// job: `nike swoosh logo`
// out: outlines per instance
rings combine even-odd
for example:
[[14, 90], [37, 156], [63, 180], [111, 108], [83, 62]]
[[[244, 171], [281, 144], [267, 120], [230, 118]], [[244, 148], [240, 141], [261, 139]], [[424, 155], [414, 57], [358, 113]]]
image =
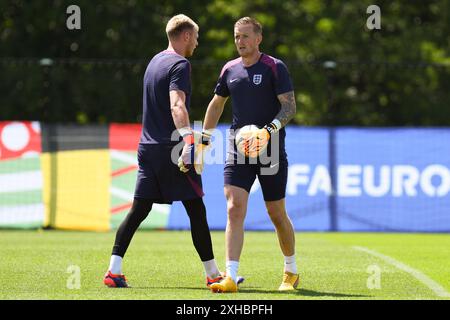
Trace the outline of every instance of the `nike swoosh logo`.
[[271, 165], [270, 168], [273, 168], [279, 164], [278, 162], [277, 164]]
[[230, 83], [232, 83], [240, 79], [237, 78], [235, 79], [230, 80]]

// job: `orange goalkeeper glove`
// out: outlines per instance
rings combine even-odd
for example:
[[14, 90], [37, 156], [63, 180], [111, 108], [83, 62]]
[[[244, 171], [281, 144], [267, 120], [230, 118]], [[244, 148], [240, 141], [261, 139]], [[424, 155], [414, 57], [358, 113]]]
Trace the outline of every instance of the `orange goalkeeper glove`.
[[182, 150], [182, 152], [178, 160], [178, 166], [183, 173], [187, 173], [192, 167], [194, 163], [195, 157], [195, 148], [194, 137], [193, 133], [188, 133], [183, 136], [183, 139], [185, 143], [185, 144]]
[[[211, 145], [211, 140], [212, 134], [211, 130], [206, 129], [202, 131], [201, 135], [197, 132], [193, 132], [196, 134], [194, 135], [200, 135], [199, 139], [200, 143], [195, 145], [194, 158], [194, 168], [197, 174], [201, 174], [204, 168], [204, 156], [207, 151]], [[198, 141], [197, 138], [196, 141]]]
[[246, 145], [245, 144], [246, 149], [246, 153], [250, 157], [255, 157], [259, 155], [266, 149], [272, 134], [278, 132], [279, 128], [281, 125], [278, 120], [274, 120], [274, 121], [266, 125], [262, 128], [255, 131], [251, 134]]

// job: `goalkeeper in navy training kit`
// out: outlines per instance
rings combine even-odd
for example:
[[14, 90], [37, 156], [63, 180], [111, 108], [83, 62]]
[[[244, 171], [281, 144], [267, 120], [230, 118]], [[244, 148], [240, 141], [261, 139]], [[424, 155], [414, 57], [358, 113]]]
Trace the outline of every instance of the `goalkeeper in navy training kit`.
[[[136, 230], [151, 210], [153, 203], [163, 203], [170, 204], [174, 201], [182, 201], [190, 220], [192, 240], [205, 269], [207, 286], [221, 280], [222, 276], [215, 261], [205, 207], [202, 198], [203, 194], [201, 177], [194, 169], [194, 138], [190, 125], [188, 113], [191, 93], [190, 64], [186, 57], [191, 56], [197, 46], [198, 30], [197, 24], [185, 15], [176, 15], [168, 23], [166, 29], [169, 42], [168, 49], [155, 55], [149, 63], [144, 76], [143, 111], [143, 126], [138, 151], [139, 168], [133, 204], [129, 213], [117, 231], [109, 268], [103, 279], [104, 284], [110, 287], [128, 287], [127, 281], [122, 272], [122, 259]], [[182, 138], [185, 144], [180, 156], [173, 159], [172, 151]], [[177, 131], [176, 140], [172, 139], [172, 134]]]
[[254, 144], [259, 141], [268, 142], [267, 155], [272, 161], [264, 163], [258, 159], [252, 163], [251, 161], [241, 162], [236, 147], [235, 138], [232, 130], [228, 142], [228, 151], [224, 172], [224, 192], [227, 200], [226, 257], [226, 276], [221, 282], [210, 285], [213, 292], [237, 292], [237, 272], [243, 244], [244, 232], [243, 228], [249, 194], [254, 181], [258, 177], [262, 190], [267, 211], [276, 229], [281, 249], [285, 258], [283, 279], [279, 288], [280, 291], [294, 290], [299, 282], [295, 257], [295, 236], [293, 227], [285, 209], [285, 194], [288, 171], [288, 163], [285, 148], [285, 125], [295, 116], [296, 106], [292, 83], [286, 65], [280, 60], [260, 52], [259, 45], [262, 40], [262, 27], [256, 20], [246, 17], [238, 20], [234, 27], [235, 44], [240, 57], [227, 63], [222, 70], [215, 90], [215, 94], [208, 107], [205, 117], [203, 135], [204, 144], [208, 144], [213, 130], [216, 127], [227, 100], [231, 95], [233, 118], [231, 128], [235, 130], [251, 124], [260, 127], [249, 137], [247, 149], [260, 150]]

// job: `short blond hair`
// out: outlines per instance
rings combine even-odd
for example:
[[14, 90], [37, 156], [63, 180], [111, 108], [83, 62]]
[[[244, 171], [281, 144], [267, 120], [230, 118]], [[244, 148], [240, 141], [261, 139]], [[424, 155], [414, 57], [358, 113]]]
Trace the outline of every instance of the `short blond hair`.
[[178, 37], [183, 31], [187, 30], [191, 30], [195, 29], [198, 33], [199, 29], [198, 25], [192, 20], [192, 19], [187, 16], [183, 14], [179, 14], [177, 15], [172, 17], [168, 22], [166, 26], [166, 33], [169, 39], [173, 39]]
[[237, 22], [236, 20], [235, 27], [236, 27], [240, 25], [244, 25], [249, 24], [253, 25], [253, 29], [255, 33], [260, 34], [262, 34], [262, 26], [256, 19], [249, 17], [242, 17], [244, 18], [240, 18]]

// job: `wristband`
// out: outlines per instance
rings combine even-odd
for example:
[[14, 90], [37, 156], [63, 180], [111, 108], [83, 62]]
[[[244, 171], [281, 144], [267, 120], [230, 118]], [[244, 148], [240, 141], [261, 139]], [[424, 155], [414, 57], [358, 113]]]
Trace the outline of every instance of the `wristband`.
[[207, 146], [208, 144], [209, 146], [210, 142], [212, 135], [212, 131], [207, 129], [204, 129], [202, 132], [201, 143]]
[[181, 137], [183, 137], [187, 135], [192, 134], [192, 132], [191, 128], [187, 127], [182, 127], [184, 128], [177, 129]]
[[270, 135], [277, 132], [282, 128], [281, 123], [278, 119], [274, 119], [271, 123], [263, 127], [269, 132]]

